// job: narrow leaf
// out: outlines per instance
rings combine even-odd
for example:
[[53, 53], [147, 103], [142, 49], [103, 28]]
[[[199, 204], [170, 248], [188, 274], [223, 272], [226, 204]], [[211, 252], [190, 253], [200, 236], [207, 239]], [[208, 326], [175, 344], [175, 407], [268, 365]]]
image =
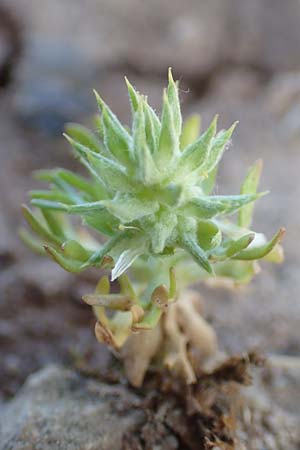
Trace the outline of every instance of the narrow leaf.
[[213, 139], [209, 153], [207, 159], [204, 164], [201, 168], [201, 172], [205, 175], [209, 174], [218, 164], [222, 157], [224, 151], [229, 142], [233, 132], [238, 122], [235, 122], [229, 129], [219, 132], [217, 136]]
[[125, 81], [127, 86], [128, 92], [129, 97], [132, 110], [132, 116], [136, 112], [138, 108], [140, 95], [139, 94], [134, 88], [127, 78], [128, 77], [125, 77]]
[[213, 270], [210, 264], [206, 254], [204, 251], [191, 236], [191, 235], [187, 233], [187, 234], [183, 233], [180, 238], [180, 246], [188, 252], [203, 269], [207, 272], [211, 274], [213, 273]]
[[68, 123], [65, 127], [66, 133], [72, 138], [76, 141], [89, 148], [93, 151], [101, 153], [103, 152], [103, 145], [89, 129], [79, 124], [72, 123]]
[[78, 273], [84, 270], [87, 266], [83, 267], [83, 265], [81, 261], [75, 260], [64, 256], [58, 251], [53, 247], [50, 245], [44, 245], [44, 248], [48, 255], [64, 269], [69, 272], [76, 273]]
[[61, 238], [53, 234], [45, 225], [40, 222], [37, 218], [30, 210], [26, 205], [22, 205], [22, 210], [24, 217], [34, 232], [38, 234], [41, 238], [46, 240], [47, 242], [51, 242], [60, 245], [62, 241]]
[[207, 219], [215, 217], [222, 214], [229, 214], [233, 213], [246, 204], [254, 201], [267, 193], [260, 193], [258, 194], [252, 194], [221, 196], [206, 196], [195, 198], [189, 201], [182, 209], [183, 214], [187, 214], [200, 219]]
[[[255, 194], [257, 191], [259, 181], [262, 169], [262, 160], [258, 160], [249, 170], [241, 188], [241, 194]], [[239, 216], [238, 223], [240, 227], [248, 228], [251, 227], [254, 204], [249, 204], [241, 208], [239, 212]]]
[[226, 241], [219, 247], [215, 249], [211, 256], [211, 259], [221, 261], [232, 257], [243, 250], [249, 246], [255, 237], [255, 233], [249, 233], [236, 240], [230, 239]]
[[160, 132], [161, 132], [161, 125], [157, 116], [155, 112], [147, 102], [146, 99], [144, 103], [145, 125], [146, 141], [149, 148], [153, 155], [158, 149]]
[[61, 249], [65, 257], [72, 259], [78, 260], [83, 262], [87, 261], [90, 257], [92, 253], [92, 252], [84, 248], [80, 243], [75, 240], [69, 240], [67, 241], [66, 241], [62, 244]]
[[177, 219], [176, 214], [166, 210], [162, 210], [164, 211], [159, 212], [157, 216], [156, 222], [151, 233], [151, 241], [152, 249], [154, 253], [161, 253], [164, 249], [167, 241], [170, 237], [174, 229], [177, 224]]
[[155, 160], [160, 171], [164, 172], [164, 171], [168, 170], [170, 165], [178, 154], [179, 150], [179, 138], [177, 133], [175, 129], [174, 121], [172, 113], [166, 92], [164, 90], [163, 102], [163, 106], [161, 124], [161, 129], [158, 148], [154, 155]]
[[134, 148], [135, 157], [137, 162], [137, 179], [147, 186], [154, 184], [158, 182], [160, 176], [146, 141], [145, 126], [145, 117], [143, 107], [143, 102], [141, 101], [136, 112], [134, 116], [133, 130]]
[[242, 251], [233, 257], [233, 259], [242, 260], [255, 260], [260, 259], [264, 257], [270, 253], [274, 248], [282, 239], [285, 233], [285, 229], [281, 228], [273, 237], [271, 240], [263, 245], [258, 246], [254, 246]]
[[168, 82], [167, 94], [170, 107], [173, 118], [175, 131], [179, 137], [181, 134], [182, 124], [182, 120], [180, 104], [179, 96], [178, 91], [178, 87], [173, 78], [171, 68], [169, 68], [168, 73]]
[[192, 115], [186, 119], [183, 125], [182, 133], [180, 137], [180, 146], [181, 150], [183, 150], [188, 146], [195, 142], [199, 136], [200, 132], [201, 124], [201, 119], [200, 115], [196, 115]]
[[101, 98], [98, 93], [94, 91], [99, 108], [102, 112], [102, 116], [104, 131], [104, 141], [110, 152], [114, 155], [117, 160], [126, 165], [130, 164], [131, 160], [132, 160], [131, 147], [132, 138], [114, 114]]
[[179, 179], [183, 179], [194, 171], [200, 168], [205, 162], [209, 154], [211, 145], [216, 132], [216, 129], [218, 116], [215, 116], [208, 129], [201, 135], [199, 139], [187, 147], [183, 152], [180, 158], [178, 165], [177, 173]]

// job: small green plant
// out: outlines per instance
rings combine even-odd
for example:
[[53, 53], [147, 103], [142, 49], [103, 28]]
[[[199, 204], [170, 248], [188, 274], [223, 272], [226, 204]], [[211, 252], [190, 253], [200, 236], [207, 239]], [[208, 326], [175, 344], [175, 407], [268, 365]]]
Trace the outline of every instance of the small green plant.
[[[225, 130], [217, 131], [217, 115], [206, 130], [200, 134], [200, 117], [192, 116], [182, 125], [178, 86], [169, 70], [168, 88], [164, 90], [161, 117], [152, 109], [145, 96], [137, 92], [126, 79], [132, 113], [132, 128], [124, 127], [99, 95], [95, 93], [100, 112], [96, 120], [97, 130], [95, 134], [80, 125], [71, 124], [67, 126], [65, 135], [76, 157], [89, 173], [89, 179], [63, 169], [43, 170], [36, 173], [37, 179], [50, 183], [50, 189], [30, 191], [32, 205], [37, 209], [34, 213], [24, 205], [24, 215], [36, 237], [23, 228], [20, 236], [32, 248], [49, 256], [65, 269], [77, 273], [92, 267], [111, 270], [111, 281], [118, 280], [120, 293], [111, 293], [111, 284], [108, 276], [103, 275], [93, 293], [87, 293], [82, 299], [93, 307], [97, 320], [95, 331], [99, 341], [104, 342], [119, 353], [124, 360], [127, 375], [133, 384], [140, 385], [150, 363], [168, 366], [184, 376], [189, 383], [196, 379], [187, 348], [191, 344], [204, 357], [213, 353], [216, 348], [215, 334], [198, 312], [193, 293], [183, 290], [199, 279], [228, 279], [235, 283], [247, 283], [258, 270], [257, 260], [263, 258], [275, 262], [281, 262], [282, 252], [278, 244], [284, 232], [281, 228], [270, 241], [250, 229], [254, 202], [266, 193], [256, 193], [262, 165], [259, 160], [250, 169], [238, 195], [212, 195], [219, 162], [230, 140], [236, 124]], [[89, 228], [97, 231], [104, 238], [98, 241], [88, 232]], [[82, 223], [70, 220], [69, 215], [78, 215]]]

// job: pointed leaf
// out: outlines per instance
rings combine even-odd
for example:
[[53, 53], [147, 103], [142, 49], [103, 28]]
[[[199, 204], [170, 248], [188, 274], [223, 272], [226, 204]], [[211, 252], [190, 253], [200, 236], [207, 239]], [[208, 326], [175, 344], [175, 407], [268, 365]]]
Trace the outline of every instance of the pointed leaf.
[[129, 97], [132, 111], [132, 116], [137, 111], [139, 103], [140, 98], [140, 94], [137, 92], [129, 81], [125, 75], [125, 81], [127, 86], [128, 92]]
[[207, 272], [211, 274], [213, 273], [213, 270], [209, 262], [206, 254], [202, 248], [198, 245], [195, 239], [194, 240], [190, 234], [191, 233], [183, 233], [180, 238], [180, 246], [184, 249], [189, 253], [190, 253], [197, 263]]
[[114, 155], [117, 160], [126, 165], [130, 164], [132, 159], [131, 148], [132, 138], [114, 114], [101, 98], [98, 93], [94, 91], [98, 105], [102, 113], [102, 118], [104, 130], [104, 140], [106, 145], [110, 152]]
[[224, 151], [229, 142], [233, 132], [238, 122], [235, 122], [228, 130], [224, 130], [218, 133], [218, 135], [213, 139], [209, 153], [207, 158], [205, 162], [201, 168], [201, 172], [206, 175], [210, 173], [218, 164], [222, 157]]
[[43, 246], [43, 242], [35, 237], [24, 228], [23, 227], [18, 230], [18, 234], [23, 243], [31, 250], [38, 254], [45, 255], [45, 250]]
[[134, 116], [133, 131], [134, 147], [134, 151], [137, 163], [137, 179], [143, 182], [143, 184], [148, 185], [154, 184], [158, 182], [160, 176], [146, 141], [145, 126], [145, 117], [143, 107], [143, 102], [141, 101], [136, 112]]
[[116, 263], [111, 273], [111, 281], [113, 281], [119, 277], [133, 264], [136, 259], [144, 253], [145, 249], [142, 245], [138, 247], [133, 247], [126, 250], [121, 254]]
[[33, 199], [39, 199], [52, 201], [62, 203], [68, 204], [72, 204], [73, 203], [73, 199], [67, 194], [60, 191], [56, 189], [57, 190], [34, 190], [29, 192], [30, 197]]
[[89, 129], [79, 124], [73, 123], [68, 123], [65, 127], [66, 133], [72, 138], [76, 141], [89, 148], [93, 151], [101, 153], [103, 152], [103, 145]]
[[177, 219], [176, 214], [166, 210], [162, 210], [157, 214], [156, 218], [156, 222], [154, 226], [153, 230], [151, 230], [151, 241], [152, 249], [154, 253], [159, 253], [163, 252], [167, 241], [170, 237], [174, 229], [177, 224]]
[[183, 214], [187, 214], [200, 219], [207, 219], [215, 217], [222, 214], [229, 214], [233, 213], [246, 204], [254, 201], [267, 193], [260, 193], [258, 194], [253, 194], [221, 196], [204, 196], [190, 200], [182, 209]]
[[104, 108], [102, 117], [104, 129], [104, 141], [106, 146], [109, 150], [112, 155], [119, 161], [126, 166], [130, 164], [132, 160], [131, 147], [131, 138], [127, 131], [126, 131], [124, 127], [120, 129], [116, 124], [114, 120], [112, 120], [106, 108]]
[[158, 151], [159, 139], [160, 134], [161, 130], [161, 125], [157, 116], [155, 112], [147, 102], [146, 99], [144, 103], [145, 125], [146, 141], [149, 148], [152, 154]]
[[175, 131], [179, 137], [181, 134], [182, 124], [182, 120], [180, 104], [179, 96], [178, 91], [178, 87], [173, 78], [171, 68], [169, 68], [168, 75], [168, 82], [167, 94], [169, 103], [173, 118]]
[[242, 251], [233, 257], [233, 259], [242, 260], [255, 260], [260, 259], [264, 257], [270, 253], [274, 248], [282, 239], [285, 233], [285, 229], [281, 228], [273, 237], [270, 241], [262, 245], [258, 246], [251, 246], [247, 249]]
[[67, 271], [74, 273], [78, 273], [84, 270], [87, 266], [83, 267], [82, 261], [75, 260], [64, 256], [58, 251], [53, 247], [49, 245], [44, 245], [46, 252], [50, 255], [52, 259], [56, 262], [63, 268]]
[[64, 256], [68, 258], [73, 259], [84, 262], [88, 260], [91, 256], [92, 252], [84, 248], [80, 243], [75, 240], [68, 240], [63, 243], [61, 247]]
[[63, 239], [67, 238], [67, 234], [66, 232], [68, 227], [66, 227], [66, 219], [63, 218], [59, 215], [51, 212], [47, 210], [42, 210], [42, 213], [49, 229], [54, 235], [58, 236]]
[[214, 260], [221, 261], [232, 257], [243, 250], [249, 246], [254, 239], [256, 233], [249, 233], [236, 240], [230, 239], [226, 241], [219, 247], [215, 249], [211, 257]]
[[174, 121], [172, 113], [166, 92], [164, 90], [163, 102], [163, 106], [161, 124], [161, 129], [158, 148], [154, 155], [155, 160], [159, 170], [163, 172], [168, 170], [170, 165], [178, 154], [179, 150], [179, 139], [175, 129]]
[[34, 232], [38, 234], [41, 238], [46, 240], [47, 242], [51, 242], [60, 245], [62, 241], [61, 238], [55, 235], [41, 222], [37, 219], [37, 218], [30, 210], [26, 205], [22, 205], [22, 211], [25, 218], [28, 223]]
[[87, 160], [90, 166], [96, 174], [97, 174], [107, 187], [113, 190], [129, 191], [130, 192], [134, 191], [134, 187], [127, 176], [125, 168], [113, 161], [101, 155], [91, 151], [86, 147], [77, 142], [65, 135], [75, 151], [77, 153]]

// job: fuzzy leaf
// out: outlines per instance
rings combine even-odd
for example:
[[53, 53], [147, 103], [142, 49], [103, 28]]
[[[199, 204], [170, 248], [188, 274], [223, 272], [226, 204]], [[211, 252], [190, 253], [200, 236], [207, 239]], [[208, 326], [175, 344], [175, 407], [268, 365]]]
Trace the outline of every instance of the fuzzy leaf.
[[104, 141], [111, 154], [119, 161], [126, 166], [130, 164], [132, 160], [131, 147], [131, 138], [127, 131], [122, 127], [116, 126], [116, 121], [112, 119], [106, 108], [104, 108], [102, 117], [104, 129]]
[[233, 213], [246, 204], [247, 204], [256, 200], [266, 193], [260, 193], [258, 194], [252, 194], [224, 196], [205, 196], [193, 199], [186, 204], [182, 209], [183, 214], [187, 214], [200, 219], [207, 219], [215, 217], [222, 214], [229, 214]]
[[163, 106], [161, 124], [161, 129], [158, 148], [154, 155], [155, 160], [158, 167], [161, 172], [167, 171], [177, 155], [179, 151], [179, 139], [175, 129], [175, 126], [173, 117], [166, 91], [164, 91], [163, 102]]
[[229, 142], [233, 132], [238, 122], [235, 122], [228, 130], [224, 130], [218, 133], [216, 137], [213, 139], [209, 153], [207, 158], [205, 162], [201, 168], [201, 172], [206, 175], [210, 173], [218, 164], [221, 159], [226, 146]]
[[75, 205], [66, 204], [58, 202], [45, 200], [41, 199], [34, 199], [31, 201], [32, 205], [36, 206], [42, 209], [46, 209], [58, 211], [62, 211], [71, 214], [81, 214], [90, 213], [94, 210], [99, 211], [103, 210], [105, 208], [104, 201], [90, 202], [83, 203]]
[[137, 162], [137, 177], [143, 184], [148, 185], [154, 184], [158, 182], [159, 178], [159, 173], [156, 166], [151, 153], [148, 147], [146, 140], [145, 121], [145, 117], [143, 107], [143, 102], [141, 101], [136, 112], [134, 116], [133, 131], [134, 147], [134, 151]]
[[[126, 247], [130, 241], [132, 234], [130, 231], [124, 231], [126, 232], [116, 234], [109, 239], [105, 244], [92, 254], [88, 261], [88, 264], [94, 266], [101, 266], [105, 257], [110, 255], [115, 256], [115, 252], [118, 256]], [[119, 249], [122, 248], [121, 252]]]
[[149, 148], [152, 154], [153, 154], [157, 151], [159, 143], [159, 138], [161, 130], [161, 125], [157, 116], [154, 110], [148, 104], [146, 99], [144, 103], [145, 125], [146, 141]]
[[128, 77], [125, 77], [125, 81], [127, 86], [128, 92], [129, 97], [132, 111], [132, 116], [137, 111], [140, 99], [140, 95], [139, 94], [134, 88], [127, 78]]
[[183, 150], [188, 146], [195, 142], [199, 136], [200, 132], [201, 124], [201, 119], [200, 115], [194, 114], [196, 115], [192, 115], [186, 119], [183, 125], [182, 133], [180, 137], [180, 148]]
[[83, 218], [83, 222], [92, 228], [103, 234], [107, 236], [112, 236], [115, 232], [118, 227], [119, 221], [111, 214], [105, 210], [101, 210], [101, 212], [97, 213], [96, 212], [84, 214]]
[[[246, 177], [244, 182], [241, 188], [241, 194], [254, 194], [256, 193], [262, 169], [262, 160], [258, 160], [249, 170]], [[249, 204], [241, 208], [239, 212], [239, 216], [238, 223], [240, 227], [248, 228], [251, 227], [254, 204]]]
[[87, 160], [89, 164], [95, 172], [109, 189], [116, 190], [127, 191], [131, 192], [135, 189], [133, 185], [130, 181], [127, 175], [124, 167], [113, 161], [101, 155], [91, 151], [86, 147], [77, 142], [70, 138], [66, 134], [66, 137], [72, 146], [76, 153], [77, 153]]
[[130, 164], [132, 160], [131, 148], [132, 138], [114, 114], [101, 98], [98, 93], [94, 91], [98, 105], [102, 113], [102, 117], [104, 133], [104, 140], [107, 147], [111, 153], [117, 160], [126, 165]]
[[154, 225], [153, 230], [151, 230], [151, 241], [152, 249], [154, 253], [162, 253], [166, 245], [166, 241], [168, 240], [177, 224], [177, 218], [175, 214], [167, 210], [162, 210], [157, 214], [156, 218], [156, 222]]
[[76, 141], [89, 148], [93, 151], [101, 153], [103, 152], [103, 145], [95, 136], [89, 129], [79, 124], [73, 123], [68, 123], [65, 127], [66, 133], [72, 138]]
[[203, 269], [207, 272], [211, 274], [213, 273], [213, 270], [210, 264], [206, 254], [204, 250], [198, 245], [195, 239], [193, 239], [190, 233], [183, 233], [180, 238], [180, 246], [188, 252]]
[[154, 213], [159, 209], [159, 203], [156, 201], [148, 201], [140, 200], [135, 197], [127, 195], [118, 197], [110, 201], [110, 200], [103, 201], [102, 203], [107, 209], [110, 212], [124, 223], [129, 223], [133, 221]]
[[178, 87], [173, 78], [171, 68], [169, 68], [168, 75], [168, 82], [167, 95], [171, 111], [173, 118], [175, 132], [176, 132], [179, 137], [181, 135], [182, 123], [182, 117], [181, 113], [180, 102], [178, 92]]
[[180, 158], [178, 165], [177, 173], [179, 179], [183, 179], [188, 176], [194, 171], [198, 169], [204, 164], [209, 154], [211, 145], [216, 132], [217, 120], [218, 116], [215, 116], [209, 127], [206, 132], [202, 134], [198, 140], [188, 146], [183, 152]]

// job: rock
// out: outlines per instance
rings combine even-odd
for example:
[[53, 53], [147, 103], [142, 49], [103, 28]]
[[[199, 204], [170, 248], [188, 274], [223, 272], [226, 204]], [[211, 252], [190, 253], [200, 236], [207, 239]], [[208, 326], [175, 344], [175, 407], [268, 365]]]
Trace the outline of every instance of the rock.
[[82, 378], [74, 372], [55, 366], [48, 367], [30, 376], [19, 393], [4, 409], [1, 416], [0, 435], [0, 450], [7, 450], [16, 449], [29, 450], [120, 450], [124, 433], [139, 425], [143, 418], [143, 413], [137, 410], [141, 400], [121, 386], [112, 386]]

